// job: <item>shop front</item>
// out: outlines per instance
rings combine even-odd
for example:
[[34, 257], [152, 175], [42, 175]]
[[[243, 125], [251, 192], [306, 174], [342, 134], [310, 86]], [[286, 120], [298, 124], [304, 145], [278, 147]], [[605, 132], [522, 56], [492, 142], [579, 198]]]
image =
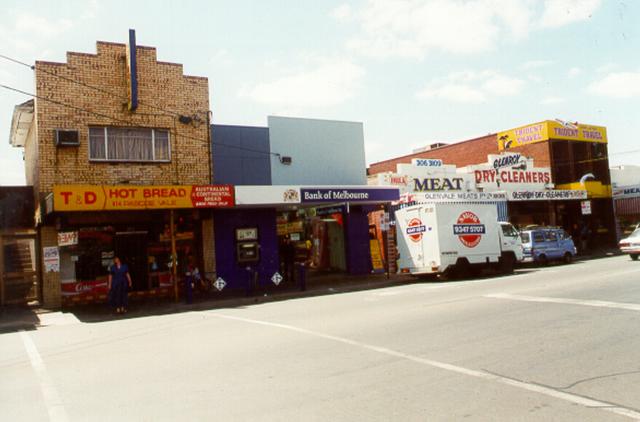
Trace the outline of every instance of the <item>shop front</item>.
[[132, 280], [131, 296], [178, 296], [187, 265], [196, 265], [206, 275], [212, 276], [215, 269], [213, 262], [214, 246], [211, 240], [213, 227], [210, 208], [233, 207], [233, 190], [231, 186], [206, 185], [202, 186], [132, 186], [56, 185], [52, 195], [53, 213], [47, 217], [55, 224], [57, 235], [57, 246], [48, 248], [51, 255], [50, 266], [45, 256], [45, 272], [60, 272], [60, 287], [63, 305], [79, 302], [104, 301], [107, 296], [107, 277], [115, 255], [128, 265]]
[[[253, 282], [258, 286], [298, 284], [300, 267], [304, 264], [308, 279], [312, 283], [315, 275], [342, 273], [355, 275], [368, 274], [373, 270], [385, 270], [379, 259], [380, 252], [378, 247], [372, 254], [368, 218], [368, 212], [382, 205], [399, 199], [398, 188], [359, 186], [235, 186], [236, 209], [215, 211], [217, 253], [216, 258], [218, 276], [225, 280], [225, 284], [232, 288], [246, 288], [248, 283]], [[250, 228], [254, 225], [259, 253], [254, 262], [243, 261], [239, 249], [243, 241], [237, 237], [238, 230]]]
[[628, 236], [640, 223], [640, 185], [630, 185], [617, 187], [613, 189], [613, 193], [614, 207], [616, 219], [616, 225], [619, 231], [618, 235], [619, 239]]

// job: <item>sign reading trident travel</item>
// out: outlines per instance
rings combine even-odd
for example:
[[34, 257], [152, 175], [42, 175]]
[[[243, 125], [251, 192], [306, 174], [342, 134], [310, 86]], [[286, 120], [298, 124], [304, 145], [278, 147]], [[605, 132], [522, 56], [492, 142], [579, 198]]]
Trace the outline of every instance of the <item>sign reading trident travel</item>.
[[234, 194], [233, 187], [229, 185], [203, 185], [199, 186], [185, 185], [162, 186], [106, 185], [55, 185], [53, 191], [54, 211], [86, 211], [119, 210], [154, 209], [230, 207], [234, 205]]

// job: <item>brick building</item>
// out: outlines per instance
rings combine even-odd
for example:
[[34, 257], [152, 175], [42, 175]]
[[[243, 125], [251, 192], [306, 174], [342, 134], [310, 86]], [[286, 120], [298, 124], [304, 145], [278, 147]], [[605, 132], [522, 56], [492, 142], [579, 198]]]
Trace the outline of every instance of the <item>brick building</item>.
[[[508, 198], [508, 216], [511, 221], [521, 226], [533, 224], [546, 224], [562, 226], [576, 237], [582, 227], [586, 227], [585, 231], [590, 233], [592, 245], [614, 244], [615, 238], [615, 226], [611, 196], [611, 183], [609, 175], [606, 128], [592, 125], [554, 121], [544, 121], [513, 129], [386, 160], [371, 164], [367, 171], [370, 177], [389, 172], [394, 173], [399, 166], [409, 164], [419, 159], [440, 159], [444, 165], [454, 165], [462, 172], [476, 173], [476, 182], [472, 189], [477, 191], [498, 190], [504, 189], [506, 182], [501, 187], [499, 177], [527, 171], [527, 164], [530, 168], [532, 163], [550, 173], [550, 183], [544, 183], [539, 193], [525, 190], [518, 191], [517, 183], [510, 183], [510, 189], [515, 189]], [[519, 157], [513, 165], [491, 167], [490, 155], [493, 160], [503, 157], [514, 156]], [[491, 184], [483, 180], [483, 176], [499, 182]], [[485, 165], [487, 170], [477, 170], [479, 165]], [[419, 187], [423, 190], [425, 184], [416, 182]]]
[[134, 280], [133, 294], [171, 294], [175, 287], [170, 272], [179, 270], [190, 260], [197, 260], [206, 273], [215, 271], [212, 213], [194, 206], [195, 187], [210, 185], [212, 177], [209, 120], [209, 91], [207, 78], [184, 75], [182, 65], [157, 61], [156, 48], [135, 46], [135, 33], [130, 33], [129, 44], [97, 42], [97, 54], [69, 52], [65, 63], [37, 61], [35, 65], [36, 98], [15, 107], [11, 137], [12, 146], [24, 148], [27, 184], [33, 186], [36, 203], [36, 221], [42, 254], [41, 299], [45, 307], [54, 307], [80, 300], [105, 300], [107, 269], [116, 254], [128, 263]]

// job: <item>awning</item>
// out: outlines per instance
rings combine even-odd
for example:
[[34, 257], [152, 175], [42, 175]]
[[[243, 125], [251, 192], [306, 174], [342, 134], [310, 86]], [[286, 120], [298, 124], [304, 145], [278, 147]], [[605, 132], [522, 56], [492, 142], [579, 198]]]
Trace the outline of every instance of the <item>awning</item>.
[[235, 186], [235, 193], [236, 205], [245, 207], [268, 206], [303, 206], [324, 205], [342, 203], [357, 205], [388, 203], [398, 200], [400, 196], [398, 187], [366, 186], [291, 186], [270, 185], [266, 186]]

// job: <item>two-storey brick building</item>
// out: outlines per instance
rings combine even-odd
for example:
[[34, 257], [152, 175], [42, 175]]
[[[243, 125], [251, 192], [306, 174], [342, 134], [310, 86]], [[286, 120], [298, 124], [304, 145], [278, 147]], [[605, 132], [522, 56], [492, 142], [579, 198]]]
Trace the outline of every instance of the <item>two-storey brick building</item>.
[[68, 52], [66, 63], [37, 61], [34, 66], [36, 98], [16, 107], [11, 138], [12, 145], [24, 148], [27, 183], [33, 186], [37, 206], [36, 217], [42, 256], [42, 278], [41, 295], [44, 306], [53, 307], [80, 299], [105, 300], [107, 269], [116, 254], [128, 263], [133, 279], [133, 294], [150, 295], [172, 294], [175, 286], [171, 273], [178, 273], [190, 261], [197, 262], [205, 272], [215, 272], [215, 262], [212, 213], [205, 209], [219, 193], [210, 185], [212, 177], [209, 120], [209, 91], [207, 78], [184, 75], [182, 65], [157, 61], [156, 48], [135, 46], [135, 33], [130, 33], [129, 44], [97, 42], [97, 54]]
[[[507, 195], [508, 217], [513, 223], [523, 226], [534, 224], [558, 225], [577, 236], [583, 227], [589, 234], [592, 246], [613, 245], [616, 237], [611, 191], [611, 183], [608, 166], [607, 137], [606, 128], [592, 125], [548, 120], [472, 139], [430, 149], [371, 164], [367, 172], [371, 176], [396, 171], [399, 164], [409, 164], [418, 159], [436, 159], [445, 164], [455, 165], [461, 173], [468, 172], [474, 176], [475, 182], [469, 189], [480, 192], [505, 191]], [[530, 186], [535, 180], [536, 173], [543, 175], [538, 190], [532, 190]], [[533, 163], [537, 169], [531, 169]]]

